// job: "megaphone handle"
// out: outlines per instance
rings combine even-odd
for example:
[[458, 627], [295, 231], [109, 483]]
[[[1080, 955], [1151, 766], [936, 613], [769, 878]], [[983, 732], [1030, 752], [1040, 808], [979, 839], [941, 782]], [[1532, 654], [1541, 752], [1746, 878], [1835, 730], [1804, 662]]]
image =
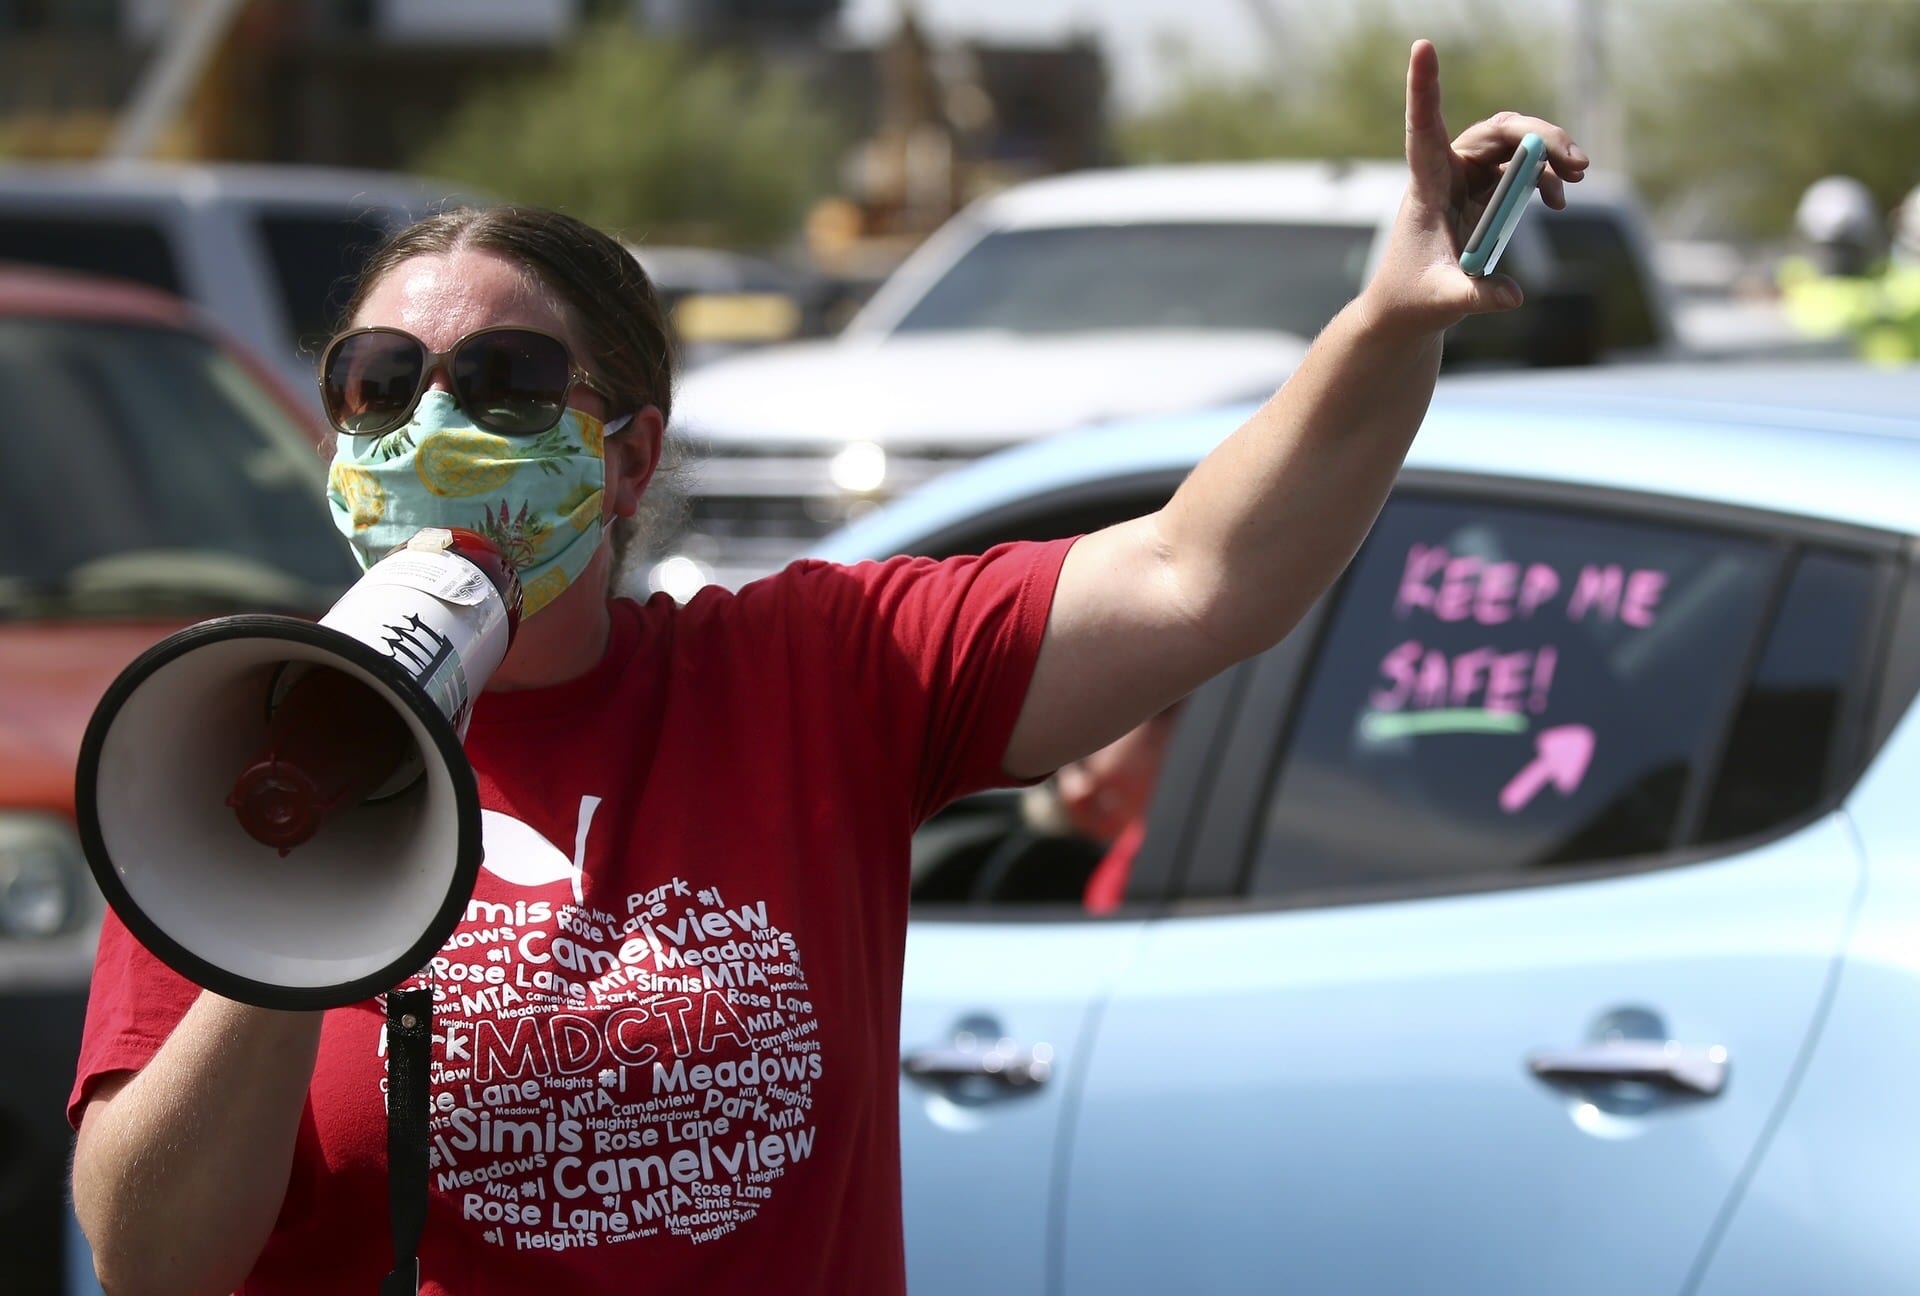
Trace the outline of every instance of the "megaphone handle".
[[429, 1116], [432, 989], [428, 986], [389, 991], [387, 995], [387, 1105], [389, 1198], [394, 1267], [381, 1284], [379, 1296], [416, 1296], [419, 1288], [418, 1248], [426, 1217], [429, 1170], [428, 1131]]

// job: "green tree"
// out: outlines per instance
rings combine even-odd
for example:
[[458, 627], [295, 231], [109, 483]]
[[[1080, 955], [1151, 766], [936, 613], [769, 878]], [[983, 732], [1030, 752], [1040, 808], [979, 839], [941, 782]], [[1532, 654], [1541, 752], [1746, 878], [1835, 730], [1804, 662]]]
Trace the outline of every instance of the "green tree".
[[753, 248], [774, 245], [796, 232], [809, 204], [828, 190], [841, 136], [798, 75], [735, 56], [637, 36], [622, 25], [598, 26], [547, 69], [473, 95], [454, 114], [446, 131], [415, 160], [415, 169], [513, 200], [559, 209], [631, 239]]
[[1658, 205], [1690, 204], [1710, 210], [1709, 222], [1729, 232], [1778, 237], [1788, 234], [1797, 199], [1816, 178], [1835, 173], [1857, 176], [1891, 209], [1920, 175], [1920, 2], [1900, 0], [1696, 0], [1680, 6], [1661, 0], [1636, 0], [1617, 26], [1631, 33], [1638, 57], [1615, 60], [1622, 67], [1632, 171], [1643, 192]]
[[1310, 157], [1397, 157], [1402, 151], [1405, 71], [1408, 47], [1416, 36], [1429, 36], [1440, 48], [1446, 119], [1457, 129], [1503, 108], [1550, 116], [1557, 108], [1551, 87], [1556, 61], [1542, 57], [1542, 31], [1511, 6], [1490, 0], [1419, 6], [1417, 19], [1383, 0], [1372, 0], [1349, 11], [1347, 18], [1284, 53], [1284, 66], [1253, 78], [1225, 81], [1192, 64], [1177, 69], [1177, 88], [1163, 105], [1121, 123], [1116, 133], [1120, 155], [1131, 163]]

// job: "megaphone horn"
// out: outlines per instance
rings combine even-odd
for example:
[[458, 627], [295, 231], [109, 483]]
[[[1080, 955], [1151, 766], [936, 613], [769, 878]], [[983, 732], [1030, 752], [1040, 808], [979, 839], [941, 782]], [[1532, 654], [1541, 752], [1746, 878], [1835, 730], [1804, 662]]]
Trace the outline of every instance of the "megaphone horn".
[[159, 642], [128, 666], [102, 696], [82, 741], [76, 784], [76, 817], [89, 867], [110, 905], [140, 942], [180, 974], [229, 998], [276, 1009], [319, 1009], [353, 1003], [389, 989], [419, 969], [455, 929], [471, 893], [482, 854], [477, 782], [461, 748], [474, 700], [505, 655], [519, 618], [520, 590], [512, 568], [491, 543], [474, 533], [429, 529], [374, 565], [317, 624], [292, 617], [244, 614], [202, 622]]

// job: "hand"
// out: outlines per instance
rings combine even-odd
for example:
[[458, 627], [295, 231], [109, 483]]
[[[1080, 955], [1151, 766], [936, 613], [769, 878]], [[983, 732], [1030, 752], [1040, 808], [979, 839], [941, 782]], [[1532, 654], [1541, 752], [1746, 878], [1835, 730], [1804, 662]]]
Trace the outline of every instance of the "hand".
[[1413, 44], [1407, 73], [1405, 150], [1410, 179], [1383, 258], [1366, 291], [1375, 319], [1399, 327], [1438, 333], [1470, 314], [1512, 309], [1523, 300], [1518, 284], [1502, 274], [1475, 279], [1459, 269], [1459, 254], [1521, 138], [1529, 132], [1538, 133], [1545, 142], [1549, 168], [1542, 172], [1539, 187], [1545, 204], [1558, 210], [1565, 207], [1564, 184], [1580, 180], [1590, 160], [1562, 128], [1541, 119], [1505, 111], [1473, 125], [1450, 143], [1441, 116], [1438, 56], [1432, 43], [1422, 39]]

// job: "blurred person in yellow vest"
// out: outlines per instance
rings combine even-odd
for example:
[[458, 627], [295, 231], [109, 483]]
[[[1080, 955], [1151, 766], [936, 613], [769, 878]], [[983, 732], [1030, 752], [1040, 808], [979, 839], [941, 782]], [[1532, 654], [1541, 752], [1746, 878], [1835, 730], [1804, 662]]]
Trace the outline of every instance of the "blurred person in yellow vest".
[[1859, 355], [1877, 363], [1898, 364], [1920, 359], [1920, 186], [1908, 194], [1894, 214], [1894, 239], [1891, 258], [1885, 223], [1869, 189], [1854, 177], [1834, 175], [1815, 182], [1803, 195], [1796, 211], [1794, 233], [1801, 250], [1782, 264], [1779, 275], [1783, 304], [1798, 329], [1817, 337], [1850, 336]]

